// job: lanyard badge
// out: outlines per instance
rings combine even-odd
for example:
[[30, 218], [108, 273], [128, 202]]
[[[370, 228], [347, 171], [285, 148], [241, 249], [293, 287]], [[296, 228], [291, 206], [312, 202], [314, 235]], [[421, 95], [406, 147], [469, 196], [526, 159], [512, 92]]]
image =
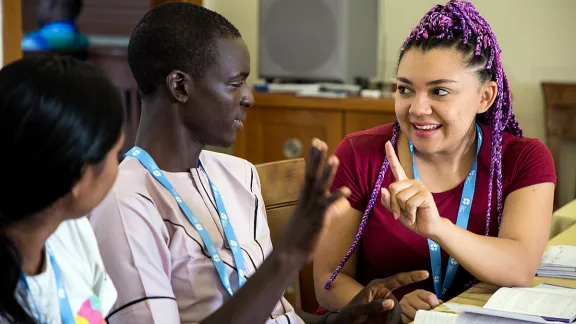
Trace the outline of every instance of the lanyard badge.
[[[62, 277], [60, 270], [51, 249], [47, 247], [49, 258], [53, 271], [56, 283], [56, 289], [59, 303], [59, 307], [61, 316], [61, 320], [63, 324], [76, 324], [75, 318], [71, 309], [68, 297]], [[22, 271], [21, 276], [21, 280], [25, 286], [28, 293], [31, 297], [31, 291], [28, 282], [24, 273]], [[42, 316], [40, 311], [35, 301], [32, 300], [37, 319], [42, 323], [46, 323], [41, 320]]]
[[[432, 273], [436, 297], [442, 299], [451, 285], [458, 268], [458, 262], [451, 257], [449, 257], [446, 273], [444, 280], [442, 282], [442, 271], [440, 246], [432, 240], [428, 239], [428, 243], [430, 254]], [[476, 157], [473, 163], [472, 167], [465, 180], [463, 191], [458, 211], [456, 225], [466, 230], [469, 221], [471, 206], [474, 195], [477, 171], [477, 161], [482, 142], [482, 133], [479, 125], [475, 124], [478, 138], [477, 142]], [[414, 177], [417, 180], [421, 180], [414, 160], [414, 146], [412, 142], [409, 142], [409, 148], [411, 153]]]
[[[153, 175], [155, 179], [169, 191], [176, 201], [183, 213], [199, 234], [210, 255], [222, 283], [225, 288], [231, 296], [234, 295], [223, 262], [209, 234], [190, 208], [184, 203], [181, 197], [148, 153], [144, 150], [135, 146], [124, 155], [138, 159], [143, 166]], [[240, 288], [245, 282], [245, 269], [243, 255], [233, 229], [229, 220], [227, 212], [221, 197], [220, 192], [211, 180], [201, 163], [200, 163], [209, 181], [212, 193], [215, 200], [221, 223], [227, 241], [231, 249], [236, 266], [238, 270], [238, 278]]]

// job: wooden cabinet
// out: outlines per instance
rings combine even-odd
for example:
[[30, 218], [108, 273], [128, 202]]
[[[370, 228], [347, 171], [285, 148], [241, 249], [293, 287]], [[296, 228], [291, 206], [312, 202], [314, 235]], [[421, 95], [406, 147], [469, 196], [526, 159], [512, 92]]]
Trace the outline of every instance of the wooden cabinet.
[[378, 126], [383, 124], [392, 123], [396, 121], [396, 117], [393, 111], [390, 113], [386, 113], [378, 112], [380, 113], [360, 112], [344, 112], [344, 120], [346, 121], [344, 127], [344, 135]]
[[279, 108], [275, 109], [268, 109], [264, 107], [254, 109], [249, 111], [244, 134], [245, 138], [248, 142], [245, 151], [254, 163], [277, 161], [292, 158], [302, 157], [302, 152], [309, 152], [311, 139], [316, 137], [325, 140], [332, 149], [341, 139], [343, 123], [343, 117], [341, 113], [329, 111], [297, 110]]
[[337, 99], [301, 97], [291, 94], [255, 93], [255, 106], [248, 110], [247, 119], [244, 123], [244, 130], [240, 132], [234, 148], [234, 154], [256, 164], [303, 157], [307, 157], [311, 141], [315, 137], [328, 143], [330, 155], [346, 134], [393, 122], [395, 119], [393, 99], [348, 98]]

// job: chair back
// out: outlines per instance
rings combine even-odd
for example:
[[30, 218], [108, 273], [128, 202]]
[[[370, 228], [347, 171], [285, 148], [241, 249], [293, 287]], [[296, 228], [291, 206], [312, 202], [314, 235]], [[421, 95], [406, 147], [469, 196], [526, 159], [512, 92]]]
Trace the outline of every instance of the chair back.
[[[255, 165], [260, 178], [262, 195], [266, 209], [267, 217], [271, 235], [272, 243], [275, 244], [281, 236], [299, 199], [300, 190], [304, 180], [305, 170], [305, 159], [301, 159], [286, 160]], [[311, 263], [302, 268], [294, 282], [287, 290], [285, 296], [288, 301], [293, 305], [307, 312], [312, 313], [317, 310], [318, 306], [315, 294], [312, 267]]]
[[[561, 150], [563, 143], [576, 141], [576, 83], [561, 83], [543, 82], [542, 85], [543, 90], [546, 114], [546, 130], [547, 144], [553, 156], [558, 182], [555, 193], [554, 204], [554, 210], [560, 208], [563, 203], [570, 201], [576, 197], [576, 193], [564, 199], [560, 198], [560, 188], [568, 188], [567, 177], [560, 175], [561, 165], [562, 159]], [[576, 179], [569, 181], [575, 183]]]

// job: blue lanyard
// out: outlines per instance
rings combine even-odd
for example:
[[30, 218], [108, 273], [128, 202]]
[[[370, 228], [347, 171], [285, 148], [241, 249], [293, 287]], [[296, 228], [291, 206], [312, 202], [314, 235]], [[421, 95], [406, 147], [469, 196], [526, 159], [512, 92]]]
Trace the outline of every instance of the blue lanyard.
[[[442, 275], [441, 256], [440, 248], [438, 244], [432, 240], [428, 239], [428, 244], [430, 252], [433, 279], [436, 296], [440, 299], [442, 299], [451, 285], [458, 267], [458, 262], [451, 257], [449, 257], [445, 278], [442, 284], [441, 280]], [[476, 129], [478, 137], [477, 144], [476, 156], [471, 169], [465, 180], [462, 196], [457, 217], [456, 225], [466, 230], [468, 223], [471, 209], [471, 205], [474, 195], [477, 171], [477, 158], [482, 142], [482, 133], [478, 124], [476, 124]], [[412, 157], [413, 172], [415, 180], [421, 180], [414, 160], [414, 146], [412, 142], [409, 142], [409, 146]]]
[[[55, 259], [51, 250], [47, 248], [48, 253], [51, 264], [55, 278], [60, 311], [61, 316], [61, 320], [63, 324], [72, 324], [76, 323], [75, 318], [71, 309], [65, 287], [62, 278], [60, 270]], [[21, 278], [29, 294], [31, 295], [31, 291], [25, 275], [22, 271], [21, 274]], [[33, 299], [33, 304], [36, 314], [38, 320], [41, 320], [41, 313], [37, 305]]]
[[[223, 262], [209, 234], [204, 228], [200, 221], [196, 218], [193, 212], [183, 201], [177, 192], [149, 154], [144, 150], [136, 146], [129, 151], [124, 155], [133, 157], [139, 160], [142, 165], [153, 175], [155, 179], [159, 182], [170, 192], [189, 221], [193, 225], [200, 235], [205, 245], [211, 256], [212, 261], [223, 285], [232, 297], [233, 293]], [[201, 163], [200, 165], [206, 174], [215, 200], [221, 223], [223, 229], [228, 243], [230, 247], [238, 270], [239, 286], [241, 287], [246, 281], [244, 277], [245, 271], [244, 259], [233, 229], [229, 221], [227, 212], [222, 200], [220, 193], [217, 188], [213, 183]]]

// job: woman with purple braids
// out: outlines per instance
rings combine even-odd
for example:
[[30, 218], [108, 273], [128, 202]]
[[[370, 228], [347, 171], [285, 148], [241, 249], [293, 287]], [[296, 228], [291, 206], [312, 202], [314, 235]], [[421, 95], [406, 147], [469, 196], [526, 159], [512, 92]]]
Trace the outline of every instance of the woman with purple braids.
[[399, 289], [394, 292], [402, 307], [405, 321], [413, 320], [417, 309], [430, 309], [461, 293], [479, 280], [500, 286], [529, 286], [541, 259], [549, 234], [556, 177], [552, 157], [547, 147], [538, 140], [525, 138], [513, 114], [510, 89], [501, 61], [501, 50], [489, 25], [470, 2], [450, 1], [445, 6], [437, 5], [427, 13], [402, 46], [397, 71], [398, 89], [395, 96], [397, 122], [348, 135], [335, 151], [341, 163], [333, 183], [334, 190], [346, 185], [352, 192], [349, 200], [353, 208], [339, 223], [333, 223], [317, 254], [314, 269], [317, 296], [322, 306], [331, 310], [341, 308], [370, 281], [406, 271], [426, 270], [431, 274], [428, 280]]

